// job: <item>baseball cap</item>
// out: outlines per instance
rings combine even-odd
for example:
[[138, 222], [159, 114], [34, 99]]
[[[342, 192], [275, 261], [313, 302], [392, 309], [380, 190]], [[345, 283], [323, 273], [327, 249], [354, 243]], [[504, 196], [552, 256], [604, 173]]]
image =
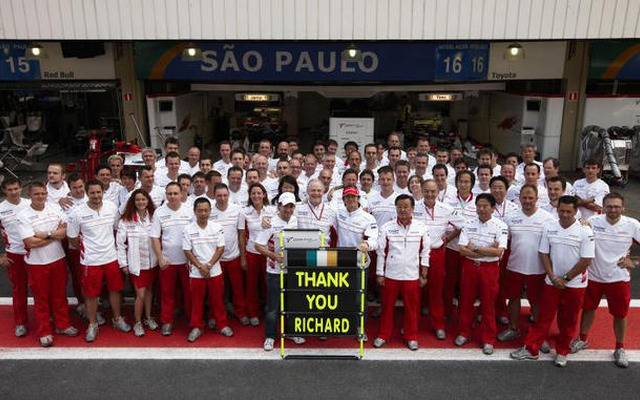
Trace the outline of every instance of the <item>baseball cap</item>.
[[344, 188], [342, 193], [343, 197], [347, 195], [350, 195], [359, 196], [359, 192], [356, 186], [349, 186], [345, 188]]
[[295, 204], [295, 197], [293, 193], [288, 192], [284, 192], [279, 196], [278, 203], [281, 205]]

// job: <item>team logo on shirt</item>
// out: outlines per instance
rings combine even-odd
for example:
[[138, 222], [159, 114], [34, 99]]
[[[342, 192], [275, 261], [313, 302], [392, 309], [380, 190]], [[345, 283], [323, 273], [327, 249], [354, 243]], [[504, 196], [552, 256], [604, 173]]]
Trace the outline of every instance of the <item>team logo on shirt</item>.
[[606, 230], [607, 229], [603, 227], [593, 226], [592, 229], [594, 232], [605, 232]]
[[512, 222], [514, 224], [521, 224], [523, 221], [523, 219], [513, 219]]
[[162, 220], [166, 220], [171, 218], [171, 215], [162, 215], [164, 216], [160, 216], [161, 221]]
[[92, 214], [90, 215], [88, 215], [82, 216], [82, 220], [85, 221], [89, 220], [94, 218], [94, 215]]
[[192, 237], [198, 237], [200, 236], [199, 232], [194, 232], [196, 233], [190, 233], [189, 236]]
[[397, 229], [392, 229], [388, 231], [390, 232], [388, 233], [393, 234], [399, 234], [399, 230]]
[[472, 227], [468, 228], [468, 231], [471, 232], [477, 232], [477, 228], [470, 228]]

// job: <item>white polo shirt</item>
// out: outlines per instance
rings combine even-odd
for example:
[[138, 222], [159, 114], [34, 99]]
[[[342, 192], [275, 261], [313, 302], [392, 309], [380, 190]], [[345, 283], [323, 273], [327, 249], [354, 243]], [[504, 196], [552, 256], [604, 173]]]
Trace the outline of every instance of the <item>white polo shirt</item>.
[[238, 230], [244, 230], [245, 226], [244, 215], [240, 206], [234, 204], [228, 203], [226, 210], [222, 211], [215, 206], [211, 207], [211, 213], [209, 220], [217, 223], [223, 227], [224, 233], [224, 243], [225, 249], [220, 261], [231, 261], [239, 257], [240, 255], [238, 243]]
[[429, 239], [429, 227], [420, 221], [413, 219], [407, 227], [396, 221], [389, 221], [380, 229], [379, 236], [379, 242], [377, 252], [377, 263], [376, 274], [390, 279], [406, 281], [415, 280], [419, 278], [420, 266], [429, 267], [429, 261], [430, 244]]
[[[350, 213], [347, 209], [337, 211], [337, 227], [338, 239], [337, 243], [338, 247], [355, 247], [366, 240], [370, 251], [376, 250], [378, 243], [378, 226], [374, 217], [365, 211], [362, 207]], [[367, 253], [365, 256], [365, 265], [369, 266], [370, 262], [370, 258]], [[358, 260], [361, 260], [361, 253], [358, 251]]]
[[54, 204], [58, 205], [60, 199], [69, 195], [70, 191], [69, 187], [66, 181], [62, 181], [62, 186], [58, 189], [55, 188], [49, 183], [46, 184], [47, 196], [47, 203]]
[[155, 211], [152, 220], [152, 225], [150, 235], [153, 238], [161, 238], [162, 255], [170, 260], [171, 265], [187, 264], [187, 260], [182, 247], [183, 229], [195, 219], [192, 208], [182, 203], [179, 208], [175, 211], [168, 207], [168, 204], [164, 204]]
[[457, 228], [461, 228], [463, 221], [458, 217], [454, 215], [454, 208], [446, 204], [436, 201], [433, 208], [428, 208], [422, 200], [415, 206], [413, 215], [414, 219], [419, 221], [428, 226], [429, 230], [430, 243], [431, 249], [435, 249], [439, 248], [444, 244], [442, 239], [445, 235], [448, 227], [452, 225]]
[[[18, 216], [20, 236], [22, 240], [35, 236], [35, 231], [48, 232], [54, 231], [62, 223], [67, 223], [67, 218], [59, 206], [52, 204], [45, 204], [43, 211], [37, 211], [30, 206], [23, 209]], [[53, 240], [45, 246], [29, 249], [24, 258], [25, 263], [29, 265], [47, 265], [66, 257], [60, 240]]]
[[[156, 208], [160, 207], [164, 202], [166, 198], [166, 190], [156, 185], [153, 185], [152, 189], [148, 193], [151, 198], [153, 203]], [[131, 191], [122, 197], [120, 198], [125, 200], [120, 203], [119, 210], [120, 214], [124, 213], [127, 203], [130, 198], [133, 191]]]
[[[516, 180], [521, 187], [524, 183], [525, 179], [524, 174], [524, 169], [526, 165], [523, 161], [517, 167], [515, 173], [515, 182]], [[537, 164], [539, 166], [540, 174], [540, 180], [544, 180], [545, 176], [544, 174], [543, 163], [539, 161], [534, 160], [533, 163]]]
[[250, 206], [242, 208], [243, 217], [245, 224], [244, 230], [245, 229], [247, 236], [247, 240], [246, 251], [255, 254], [259, 254], [255, 247], [255, 241], [260, 232], [264, 230], [262, 223], [263, 218], [273, 218], [277, 211], [274, 206], [265, 206], [264, 205], [259, 215], [254, 207]]
[[[601, 207], [603, 206], [603, 197], [610, 192], [609, 185], [600, 179], [598, 179], [592, 183], [588, 183], [585, 178], [574, 181], [573, 189], [573, 195], [580, 197], [582, 199], [586, 199], [592, 197], [595, 199], [595, 204]], [[588, 218], [599, 213], [590, 210], [584, 207], [579, 207], [583, 218]]]
[[448, 184], [447, 185], [444, 189], [440, 190], [437, 196], [437, 201], [444, 203], [449, 204], [455, 201], [457, 190], [455, 186]]
[[[557, 206], [555, 206], [551, 203], [546, 204], [540, 207], [540, 208], [546, 211], [552, 215], [556, 220], [559, 218], [557, 208]], [[582, 219], [582, 214], [579, 208], [576, 212], [576, 214], [575, 218], [578, 219]]]
[[88, 203], [79, 206], [70, 214], [67, 229], [67, 236], [70, 238], [80, 238], [81, 249], [80, 254], [80, 264], [87, 266], [97, 266], [116, 261], [117, 257], [114, 235], [114, 231], [117, 227], [119, 215], [116, 205], [107, 200], [103, 200], [101, 208], [97, 211], [90, 208]]
[[248, 187], [246, 184], [242, 184], [237, 192], [233, 192], [229, 187], [229, 203], [237, 205], [241, 207], [245, 207], [247, 206], [249, 194], [248, 193]]
[[538, 252], [541, 237], [544, 229], [554, 224], [557, 220], [552, 215], [541, 209], [537, 209], [533, 215], [528, 216], [520, 210], [512, 215], [508, 216], [505, 221], [508, 227], [511, 240], [510, 246], [511, 250], [507, 266], [507, 269], [526, 275], [544, 274], [545, 270]]
[[[548, 195], [548, 191], [544, 185], [537, 185], [538, 195], [538, 199], [536, 204], [539, 208], [544, 206], [550, 203]], [[517, 204], [520, 205], [519, 195], [523, 185], [521, 186], [512, 186], [513, 189], [510, 188], [510, 193], [508, 193], [513, 199], [512, 201]]]
[[384, 225], [385, 223], [396, 219], [397, 215], [396, 211], [395, 200], [400, 193], [394, 192], [385, 199], [380, 192], [376, 191], [368, 199], [368, 211], [375, 219], [376, 223], [380, 226]]
[[265, 188], [267, 192], [267, 196], [270, 202], [278, 193], [279, 179], [275, 178], [266, 178], [265, 180], [261, 182], [262, 184]]
[[6, 199], [0, 203], [0, 231], [4, 240], [5, 246], [5, 251], [14, 254], [24, 255], [26, 252], [23, 241], [20, 234], [18, 216], [23, 210], [30, 207], [31, 200], [29, 199], [20, 198], [20, 202], [16, 205], [12, 204]]
[[[561, 277], [567, 273], [579, 262], [581, 258], [594, 258], [595, 254], [595, 249], [594, 236], [590, 227], [581, 225], [577, 220], [565, 230], [558, 221], [545, 229], [541, 238], [540, 243], [539, 252], [549, 254], [551, 261], [553, 271], [556, 276]], [[588, 281], [588, 272], [586, 271], [582, 274], [575, 276], [566, 286], [573, 288], [586, 288]], [[552, 285], [551, 281], [548, 276], [545, 279], [545, 284]]]
[[520, 207], [516, 204], [508, 200], [504, 199], [500, 205], [496, 203], [495, 210], [493, 214], [493, 217], [505, 222], [507, 218], [516, 213], [520, 211]]
[[[454, 213], [455, 217], [462, 220], [459, 225], [460, 227], [464, 226], [467, 222], [477, 220], [477, 215], [475, 201], [475, 197], [472, 192], [466, 200], [459, 197], [456, 192], [456, 196], [452, 198], [448, 205], [454, 208]], [[447, 248], [455, 251], [459, 251], [459, 244], [458, 246], [459, 236], [446, 243]], [[452, 231], [456, 228], [449, 226], [448, 231]]]
[[606, 219], [606, 215], [599, 215], [588, 218], [595, 238], [595, 257], [589, 267], [589, 280], [604, 283], [621, 282], [626, 282], [630, 281], [630, 274], [628, 269], [619, 267], [618, 262], [621, 258], [626, 257], [630, 250], [633, 241], [640, 242], [640, 221], [626, 216], [621, 216], [621, 218], [615, 225], [611, 225]]
[[[279, 242], [279, 233], [286, 229], [296, 229], [298, 224], [296, 217], [292, 215], [288, 222], [283, 220], [276, 214], [271, 218], [271, 228], [261, 231], [256, 238], [255, 243], [266, 247], [276, 254], [283, 252], [283, 248]], [[279, 274], [281, 270], [281, 264], [270, 258], [267, 258], [267, 273], [275, 274]]]
[[222, 176], [226, 178], [228, 170], [228, 169], [232, 167], [233, 165], [231, 162], [227, 163], [223, 161], [225, 160], [220, 159], [213, 164], [213, 169], [221, 173]]
[[[207, 224], [206, 228], [202, 229], [195, 221], [185, 226], [182, 238], [182, 251], [187, 250], [191, 251], [197, 260], [204, 264], [209, 262], [219, 247], [224, 245], [224, 232], [222, 226], [215, 222], [209, 220]], [[188, 265], [190, 278], [204, 278], [196, 266], [189, 262]], [[210, 277], [220, 276], [222, 272], [219, 260], [212, 267], [210, 271]]]
[[[495, 242], [498, 243], [498, 247], [506, 249], [508, 240], [508, 230], [507, 225], [498, 219], [492, 218], [483, 223], [477, 216], [475, 219], [464, 225], [459, 237], [459, 246], [465, 246], [471, 243], [476, 246], [483, 247], [493, 246]], [[482, 257], [471, 260], [481, 262], [495, 262], [499, 261], [499, 257]]]
[[298, 229], [319, 229], [325, 234], [325, 244], [329, 244], [331, 237], [331, 228], [336, 226], [336, 213], [330, 205], [326, 203], [320, 203], [317, 207], [313, 207], [308, 201], [296, 206], [294, 213], [298, 222]]
[[111, 181], [108, 188], [105, 189], [103, 196], [103, 200], [107, 200], [113, 203], [114, 205], [119, 206], [119, 197], [122, 185], [119, 183], [115, 181]]

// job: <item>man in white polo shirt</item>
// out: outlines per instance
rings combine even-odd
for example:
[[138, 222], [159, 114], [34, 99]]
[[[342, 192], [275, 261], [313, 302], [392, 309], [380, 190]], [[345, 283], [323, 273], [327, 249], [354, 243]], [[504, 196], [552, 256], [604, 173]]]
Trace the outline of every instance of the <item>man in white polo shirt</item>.
[[[436, 181], [430, 178], [422, 184], [422, 191], [424, 200], [416, 205], [413, 215], [415, 219], [425, 223], [429, 228], [429, 234], [431, 250], [429, 257], [429, 265], [427, 285], [427, 291], [431, 326], [435, 329], [436, 338], [443, 341], [446, 337], [444, 315], [443, 290], [446, 272], [445, 265], [445, 253], [447, 237], [447, 227], [461, 224], [461, 219], [456, 216], [452, 207], [437, 200], [439, 190]], [[423, 293], [423, 304], [428, 303]]]
[[556, 355], [555, 366], [565, 367], [570, 349], [570, 343], [575, 334], [587, 284], [587, 268], [595, 256], [594, 238], [591, 228], [580, 224], [575, 217], [579, 201], [573, 196], [564, 196], [559, 199], [558, 213], [559, 221], [544, 230], [540, 243], [539, 252], [547, 275], [541, 293], [538, 320], [530, 329], [525, 339], [523, 347], [511, 353], [511, 357], [518, 360], [537, 359], [540, 347], [547, 336], [552, 322], [557, 317], [559, 332], [556, 341]]
[[220, 183], [214, 188], [215, 200], [215, 204], [211, 210], [209, 219], [218, 224], [224, 229], [224, 252], [220, 260], [221, 267], [224, 275], [229, 281], [232, 292], [230, 297], [233, 301], [234, 313], [235, 315], [243, 325], [249, 325], [250, 322], [247, 314], [243, 272], [240, 265], [240, 252], [245, 253], [245, 243], [240, 243], [239, 238], [239, 231], [245, 229], [245, 225], [244, 214], [241, 207], [235, 204], [229, 203], [229, 191], [227, 185]]
[[46, 187], [48, 195], [48, 203], [57, 204], [60, 199], [67, 196], [69, 192], [69, 188], [65, 178], [64, 168], [63, 168], [62, 164], [56, 163], [48, 164], [47, 171], [47, 182]]
[[106, 165], [101, 165], [96, 168], [95, 175], [96, 179], [100, 180], [103, 186], [104, 190], [103, 195], [103, 199], [111, 202], [118, 207], [119, 205], [119, 196], [121, 191], [122, 185], [117, 182], [112, 180], [111, 169]]
[[176, 182], [180, 173], [184, 173], [188, 172], [188, 169], [181, 169], [181, 160], [179, 154], [175, 152], [171, 152], [166, 155], [164, 159], [165, 163], [165, 168], [159, 169], [161, 168], [156, 169], [155, 174], [155, 183], [162, 188], [166, 187], [168, 183], [172, 182]]
[[601, 168], [600, 164], [597, 160], [589, 159], [584, 162], [583, 171], [586, 177], [575, 181], [572, 190], [572, 194], [578, 198], [578, 204], [583, 219], [601, 213], [603, 204], [602, 201], [605, 195], [609, 193], [609, 187], [605, 182], [598, 178]]
[[507, 246], [508, 230], [507, 225], [493, 216], [495, 209], [495, 199], [491, 194], [483, 193], [476, 197], [477, 218], [467, 222], [462, 228], [459, 239], [459, 249], [462, 260], [462, 270], [460, 284], [460, 333], [454, 342], [458, 346], [462, 346], [470, 339], [475, 313], [474, 302], [480, 297], [482, 314], [481, 329], [481, 340], [483, 344], [483, 354], [492, 355], [496, 336], [495, 301], [497, 297], [499, 286], [499, 260]]
[[376, 274], [378, 283], [382, 288], [382, 310], [379, 333], [372, 345], [377, 348], [382, 347], [390, 338], [392, 333], [396, 299], [401, 293], [404, 306], [404, 338], [409, 349], [413, 351], [418, 350], [418, 323], [420, 304], [420, 288], [426, 286], [429, 263], [430, 242], [429, 237], [429, 228], [423, 222], [411, 218], [415, 207], [415, 200], [407, 194], [401, 194], [396, 198], [397, 220], [388, 222], [380, 228]]
[[543, 230], [554, 223], [555, 219], [552, 215], [536, 206], [537, 198], [537, 186], [525, 184], [520, 191], [520, 203], [522, 208], [506, 218], [511, 240], [511, 251], [509, 256], [504, 284], [501, 288], [504, 296], [508, 301], [509, 319], [509, 327], [498, 335], [498, 341], [506, 341], [515, 339], [520, 336], [519, 321], [521, 307], [520, 300], [521, 294], [525, 285], [528, 299], [531, 307], [531, 322], [537, 321], [539, 299], [545, 276], [544, 267], [538, 253], [538, 249]]
[[228, 169], [226, 174], [228, 183], [229, 193], [229, 203], [237, 205], [243, 207], [247, 205], [248, 197], [248, 186], [243, 183], [244, 172], [240, 167], [233, 166]]
[[205, 297], [208, 296], [209, 308], [209, 321], [215, 319], [221, 328], [220, 333], [224, 336], [229, 337], [233, 336], [233, 331], [227, 324], [226, 310], [223, 302], [224, 282], [219, 261], [224, 251], [225, 238], [222, 226], [215, 222], [210, 220], [211, 204], [207, 198], [199, 198], [194, 201], [194, 213], [197, 219], [184, 228], [182, 243], [183, 250], [188, 260], [192, 305], [190, 326], [193, 328], [188, 336], [188, 342], [194, 342], [201, 336], [204, 329], [203, 314]]
[[11, 283], [13, 312], [15, 327], [15, 336], [24, 337], [27, 333], [27, 293], [28, 277], [24, 257], [26, 250], [20, 235], [18, 219], [19, 213], [30, 205], [30, 200], [21, 198], [22, 184], [16, 177], [6, 177], [1, 186], [6, 199], [0, 205], [0, 229], [5, 245], [5, 252], [0, 259], [0, 265], [5, 266]]
[[628, 257], [633, 242], [640, 243], [640, 223], [636, 219], [621, 215], [625, 212], [625, 198], [615, 191], [606, 195], [603, 200], [604, 215], [593, 216], [589, 219], [595, 238], [595, 257], [589, 267], [589, 281], [586, 291], [582, 314], [580, 336], [571, 343], [571, 352], [575, 353], [588, 347], [588, 334], [595, 318], [595, 312], [603, 295], [606, 297], [610, 314], [614, 317], [613, 328], [616, 340], [614, 359], [617, 366], [624, 368], [628, 367], [628, 361], [624, 348], [627, 325], [627, 316], [631, 297], [630, 288], [630, 270], [637, 266]]
[[189, 290], [189, 276], [187, 266], [187, 259], [182, 247], [183, 230], [194, 218], [192, 209], [181, 201], [181, 186], [176, 182], [171, 182], [166, 187], [166, 202], [156, 210], [152, 218], [151, 236], [153, 248], [157, 258], [160, 269], [161, 311], [162, 336], [172, 335], [176, 297], [176, 286], [178, 279], [181, 284], [185, 314], [189, 317], [191, 310], [191, 298]]
[[225, 140], [225, 141], [220, 142], [219, 147], [219, 152], [221, 159], [217, 161], [213, 164], [213, 168], [217, 171], [221, 173], [222, 176], [227, 176], [227, 172], [230, 167], [232, 167], [231, 158], [231, 146], [230, 142]]
[[117, 255], [115, 245], [114, 230], [117, 225], [119, 213], [116, 206], [108, 201], [103, 201], [103, 186], [101, 181], [91, 180], [84, 186], [89, 199], [87, 203], [79, 206], [69, 216], [67, 235], [71, 244], [81, 250], [80, 262], [83, 269], [82, 287], [85, 298], [89, 323], [85, 338], [86, 342], [93, 342], [97, 337], [98, 332], [97, 309], [97, 298], [101, 291], [104, 277], [109, 293], [109, 300], [113, 315], [112, 324], [114, 328], [128, 333], [131, 329], [121, 315], [121, 292], [124, 287], [124, 278], [117, 261]]
[[299, 229], [317, 229], [322, 231], [325, 236], [325, 246], [336, 240], [335, 229], [336, 221], [336, 211], [328, 204], [323, 202], [324, 184], [319, 180], [314, 178], [309, 181], [307, 185], [307, 200], [296, 207], [294, 213], [297, 219]]
[[44, 347], [49, 347], [53, 345], [53, 338], [50, 319], [53, 318], [56, 333], [63, 334], [67, 336], [78, 336], [78, 330], [71, 325], [66, 294], [67, 272], [65, 262], [65, 254], [60, 240], [66, 237], [66, 217], [58, 205], [46, 203], [47, 193], [44, 183], [34, 182], [29, 186], [30, 207], [24, 208], [18, 216], [20, 236], [28, 250], [24, 258], [27, 268], [29, 279], [29, 286], [34, 296], [34, 300], [37, 328], [40, 345]]

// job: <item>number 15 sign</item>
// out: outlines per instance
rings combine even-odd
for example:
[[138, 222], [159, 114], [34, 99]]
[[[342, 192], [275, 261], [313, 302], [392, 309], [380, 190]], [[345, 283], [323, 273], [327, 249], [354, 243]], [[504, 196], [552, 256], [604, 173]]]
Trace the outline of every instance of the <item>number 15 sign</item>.
[[446, 43], [438, 44], [436, 48], [436, 68], [435, 79], [441, 81], [455, 81], [486, 80], [489, 57], [489, 43], [479, 42], [477, 43]]
[[36, 80], [40, 79], [40, 65], [37, 59], [30, 60], [26, 58], [28, 43], [4, 42], [0, 42], [0, 80], [6, 81], [29, 80]]

